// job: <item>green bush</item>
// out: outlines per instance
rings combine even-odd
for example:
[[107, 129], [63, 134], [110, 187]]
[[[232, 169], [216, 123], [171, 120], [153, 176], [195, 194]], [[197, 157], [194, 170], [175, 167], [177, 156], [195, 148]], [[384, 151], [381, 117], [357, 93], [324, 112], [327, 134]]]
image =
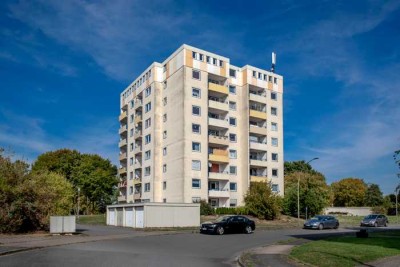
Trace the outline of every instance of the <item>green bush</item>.
[[372, 213], [377, 214], [385, 214], [387, 213], [387, 209], [385, 207], [381, 206], [377, 206], [372, 208]]
[[248, 211], [248, 214], [257, 217], [261, 219], [273, 220], [279, 217], [282, 206], [282, 202], [281, 197], [276, 194], [272, 192], [270, 184], [263, 182], [253, 182], [250, 184], [250, 188], [245, 197], [245, 206]]
[[248, 215], [248, 212], [246, 208], [244, 207], [220, 207], [215, 209], [215, 214], [222, 215]]
[[214, 210], [209, 203], [208, 204], [206, 200], [201, 200], [200, 203], [200, 215], [211, 215], [215, 214]]

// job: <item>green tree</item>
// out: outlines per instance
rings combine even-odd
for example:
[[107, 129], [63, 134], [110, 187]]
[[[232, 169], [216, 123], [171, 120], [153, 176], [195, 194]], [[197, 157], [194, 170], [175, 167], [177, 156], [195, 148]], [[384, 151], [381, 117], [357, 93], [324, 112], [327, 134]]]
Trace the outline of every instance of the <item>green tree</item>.
[[379, 187], [379, 185], [375, 184], [369, 184], [366, 191], [364, 204], [367, 206], [372, 207], [374, 207], [382, 205], [384, 200], [383, 197], [383, 195]]
[[22, 161], [12, 161], [10, 157], [4, 154], [4, 150], [0, 149], [0, 232], [24, 232], [42, 229], [48, 229], [50, 215], [68, 215], [72, 207], [72, 197], [73, 193], [71, 184], [60, 174], [45, 172], [30, 172], [28, 168], [28, 164]]
[[332, 183], [331, 187], [334, 195], [334, 206], [341, 207], [359, 207], [364, 206], [364, 202], [367, 189], [367, 186], [363, 180], [358, 178], [346, 178], [336, 182]]
[[246, 209], [248, 210], [249, 214], [257, 217], [261, 219], [272, 220], [279, 217], [281, 209], [281, 197], [278, 195], [272, 192], [271, 187], [269, 183], [259, 182], [251, 182], [249, 190], [245, 196], [244, 200]]
[[284, 164], [284, 171], [285, 175], [286, 175], [297, 172], [301, 172], [314, 174], [318, 174], [323, 176], [321, 173], [313, 169], [311, 165], [303, 160], [301, 161], [294, 161], [290, 162], [286, 161]]
[[285, 187], [285, 195], [283, 201], [283, 210], [285, 214], [294, 216], [297, 215], [298, 203], [297, 205], [298, 197], [297, 185], [299, 180], [299, 191], [300, 209], [300, 213], [304, 214], [307, 208], [308, 215], [312, 216], [321, 212], [330, 202], [330, 189], [326, 182], [325, 177], [317, 171], [309, 172], [293, 172], [285, 175], [284, 179]]

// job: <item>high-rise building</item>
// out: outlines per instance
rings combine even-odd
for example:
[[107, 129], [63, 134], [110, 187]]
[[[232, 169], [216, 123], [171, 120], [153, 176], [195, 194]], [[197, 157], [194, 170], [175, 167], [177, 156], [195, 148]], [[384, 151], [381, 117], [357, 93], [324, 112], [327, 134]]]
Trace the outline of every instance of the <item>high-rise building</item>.
[[231, 64], [228, 58], [186, 45], [183, 45], [162, 63], [153, 63], [121, 93], [120, 104], [121, 109], [119, 134], [120, 162], [119, 174], [121, 180], [119, 185], [120, 191], [119, 202], [176, 202], [191, 203], [205, 199], [214, 207], [230, 207], [244, 205], [243, 200], [251, 181], [265, 181], [276, 193], [283, 194], [283, 167], [284, 163], [283, 150], [283, 77], [272, 72], [247, 65], [243, 67], [237, 67]]

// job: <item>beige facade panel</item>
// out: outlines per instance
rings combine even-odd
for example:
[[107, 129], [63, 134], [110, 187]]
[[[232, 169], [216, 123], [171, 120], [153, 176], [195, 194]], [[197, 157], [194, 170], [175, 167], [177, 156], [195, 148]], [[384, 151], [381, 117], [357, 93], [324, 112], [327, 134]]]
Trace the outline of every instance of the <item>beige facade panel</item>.
[[266, 143], [262, 143], [250, 142], [250, 149], [262, 151], [267, 151], [268, 149], [268, 145]]
[[220, 190], [209, 190], [209, 192], [208, 193], [210, 198], [229, 198], [230, 196], [230, 195], [229, 191], [225, 190], [226, 191]]
[[265, 160], [260, 160], [250, 159], [250, 166], [259, 167], [268, 167], [268, 162]]
[[255, 134], [263, 135], [267, 135], [267, 128], [265, 127], [261, 127], [250, 125], [249, 130], [250, 133]]
[[267, 98], [266, 96], [254, 94], [250, 93], [249, 96], [249, 100], [265, 104], [267, 102]]
[[227, 129], [229, 128], [229, 124], [228, 120], [224, 119], [218, 119], [212, 118], [208, 118], [208, 125], [216, 128]]
[[210, 144], [222, 146], [229, 146], [229, 141], [228, 136], [221, 136], [209, 135], [208, 138], [208, 143]]
[[267, 114], [264, 112], [259, 111], [255, 110], [250, 110], [249, 116], [254, 118], [259, 119], [266, 120], [267, 118]]
[[213, 83], [209, 82], [211, 83], [208, 83], [208, 86], [209, 90], [214, 92], [219, 93], [226, 95], [230, 94], [229, 93], [229, 91], [227, 87], [225, 86]]
[[208, 177], [211, 180], [216, 180], [229, 181], [230, 179], [230, 175], [226, 172], [209, 172]]

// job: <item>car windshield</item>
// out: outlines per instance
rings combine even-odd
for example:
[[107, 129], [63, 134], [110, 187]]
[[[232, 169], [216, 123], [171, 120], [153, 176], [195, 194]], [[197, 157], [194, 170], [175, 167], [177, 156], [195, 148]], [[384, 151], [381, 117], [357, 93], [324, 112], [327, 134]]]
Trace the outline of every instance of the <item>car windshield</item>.
[[369, 215], [364, 218], [366, 219], [374, 219], [378, 216], [376, 215]]
[[231, 217], [229, 216], [224, 216], [217, 218], [215, 221], [215, 222], [219, 222], [226, 221]]
[[310, 219], [312, 220], [316, 220], [320, 221], [324, 219], [326, 217], [322, 216], [315, 216]]

